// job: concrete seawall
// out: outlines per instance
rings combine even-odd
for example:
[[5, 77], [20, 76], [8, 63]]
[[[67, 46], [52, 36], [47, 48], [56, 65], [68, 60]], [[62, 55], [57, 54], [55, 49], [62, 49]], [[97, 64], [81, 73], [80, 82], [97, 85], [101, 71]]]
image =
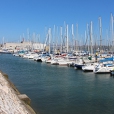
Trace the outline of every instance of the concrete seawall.
[[0, 114], [36, 114], [34, 110], [30, 107], [30, 98], [25, 94], [20, 94], [20, 93], [16, 88], [12, 82], [8, 79], [8, 75], [3, 73], [4, 72], [0, 71]]

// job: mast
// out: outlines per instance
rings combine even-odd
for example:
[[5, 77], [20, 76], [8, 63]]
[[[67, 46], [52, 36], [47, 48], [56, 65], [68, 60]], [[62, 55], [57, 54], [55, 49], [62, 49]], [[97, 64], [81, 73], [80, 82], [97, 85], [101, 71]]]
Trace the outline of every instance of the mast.
[[32, 52], [34, 48], [35, 39], [36, 35], [34, 31], [33, 33], [33, 37], [32, 42]]
[[92, 20], [90, 23], [90, 47], [91, 51], [90, 49], [91, 52], [89, 53], [93, 54], [92, 43], [92, 33], [93, 35], [92, 30]]
[[[49, 29], [48, 32], [46, 36], [45, 43], [44, 43], [47, 47], [47, 41], [49, 37]], [[45, 48], [43, 45], [43, 50], [44, 52]]]
[[87, 35], [88, 47], [88, 53], [90, 51], [89, 46], [88, 34], [89, 30], [88, 32], [88, 27], [89, 27], [87, 22]]
[[76, 24], [76, 52], [78, 49], [78, 24]]
[[28, 39], [28, 43], [29, 45], [28, 50], [30, 50], [31, 41], [30, 40], [30, 36], [29, 27], [27, 30]]
[[56, 43], [55, 39], [56, 41], [55, 37], [56, 39], [55, 32], [55, 26], [54, 24], [54, 29], [53, 42], [53, 53], [55, 53], [55, 48], [56, 46], [55, 41]]
[[27, 30], [28, 40], [27, 41], [29, 42], [30, 33], [29, 32], [29, 27]]
[[50, 49], [51, 37], [51, 29], [50, 27], [48, 32], [49, 36], [49, 55], [50, 53]]
[[40, 47], [40, 51], [41, 51], [41, 47], [40, 38], [40, 34], [38, 34], [38, 43]]
[[47, 39], [48, 35], [47, 31], [47, 27], [45, 27], [45, 40], [42, 42], [44, 42], [43, 45], [43, 51], [45, 51], [47, 45], [46, 44]]
[[111, 13], [111, 37], [113, 44], [112, 42], [112, 46], [114, 46], [114, 42], [113, 35], [113, 24], [114, 20], [113, 19], [113, 15]]
[[66, 23], [64, 21], [64, 51], [66, 51], [66, 40], [67, 36], [66, 33], [67, 35], [66, 30]]
[[106, 41], [107, 51], [109, 51], [109, 45], [108, 34], [108, 30], [106, 31], [107, 35], [106, 33], [107, 39]]
[[99, 23], [100, 35], [100, 51], [103, 49], [101, 48], [102, 46], [102, 28], [101, 21], [101, 17], [99, 17]]
[[62, 51], [62, 27], [60, 27], [60, 31], [61, 37], [61, 53]]
[[58, 27], [57, 25], [56, 37], [56, 49], [58, 49]]
[[86, 47], [87, 43], [87, 33], [85, 29], [85, 41], [84, 50], [88, 49], [86, 48], [87, 46]]
[[74, 42], [73, 44], [74, 38], [74, 28], [73, 30], [74, 27], [72, 23], [72, 50], [74, 50], [73, 45], [74, 47]]
[[68, 23], [67, 26], [67, 54], [69, 52], [68, 47]]
[[24, 32], [22, 35], [22, 40], [24, 43]]

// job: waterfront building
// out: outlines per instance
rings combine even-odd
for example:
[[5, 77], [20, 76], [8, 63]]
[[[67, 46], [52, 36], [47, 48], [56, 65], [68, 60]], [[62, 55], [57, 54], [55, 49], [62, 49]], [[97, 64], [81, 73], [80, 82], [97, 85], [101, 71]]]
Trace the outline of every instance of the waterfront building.
[[5, 44], [1, 46], [1, 50], [2, 49], [12, 50], [13, 52], [21, 50], [32, 50], [41, 51], [45, 49], [46, 48], [46, 44], [39, 43], [25, 42], [22, 42], [18, 43], [3, 43]]

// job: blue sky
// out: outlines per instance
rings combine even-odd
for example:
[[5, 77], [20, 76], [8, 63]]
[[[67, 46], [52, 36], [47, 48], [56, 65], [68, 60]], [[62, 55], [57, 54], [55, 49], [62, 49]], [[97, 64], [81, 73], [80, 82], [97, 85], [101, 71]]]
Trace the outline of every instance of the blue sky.
[[26, 40], [27, 38], [27, 29], [29, 29], [31, 39], [33, 33], [38, 34], [40, 34], [40, 41], [43, 42], [45, 41], [45, 37], [46, 31], [50, 26], [53, 30], [55, 24], [56, 29], [56, 31], [58, 26], [58, 31], [60, 31], [60, 26], [64, 27], [64, 21], [69, 27], [69, 36], [70, 38], [71, 25], [74, 24], [74, 34], [76, 34], [76, 24], [78, 24], [78, 30], [80, 38], [80, 39], [84, 39], [84, 36], [86, 28], [87, 22], [89, 25], [92, 20], [93, 24], [93, 33], [97, 36], [99, 37], [99, 23], [98, 19], [100, 15], [102, 19], [102, 29], [103, 39], [105, 39], [107, 34], [106, 31], [110, 32], [109, 31], [110, 25], [110, 17], [111, 13], [114, 14], [114, 7], [113, 9], [114, 4], [114, 0], [0, 0], [0, 41], [1, 43], [4, 36], [5, 42], [15, 42], [20, 41], [20, 36], [25, 38]]

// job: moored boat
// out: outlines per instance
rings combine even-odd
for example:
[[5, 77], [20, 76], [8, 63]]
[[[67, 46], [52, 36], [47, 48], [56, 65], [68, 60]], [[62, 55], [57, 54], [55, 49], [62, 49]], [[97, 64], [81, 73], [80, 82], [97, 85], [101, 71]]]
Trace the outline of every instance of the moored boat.
[[110, 73], [112, 69], [113, 71], [114, 67], [114, 64], [106, 64], [100, 63], [102, 64], [97, 65], [94, 70], [94, 73], [99, 74], [97, 73], [101, 74], [106, 73]]
[[98, 65], [98, 63], [89, 63], [87, 64], [83, 66], [82, 65], [82, 70], [85, 72], [93, 72], [96, 65]]

